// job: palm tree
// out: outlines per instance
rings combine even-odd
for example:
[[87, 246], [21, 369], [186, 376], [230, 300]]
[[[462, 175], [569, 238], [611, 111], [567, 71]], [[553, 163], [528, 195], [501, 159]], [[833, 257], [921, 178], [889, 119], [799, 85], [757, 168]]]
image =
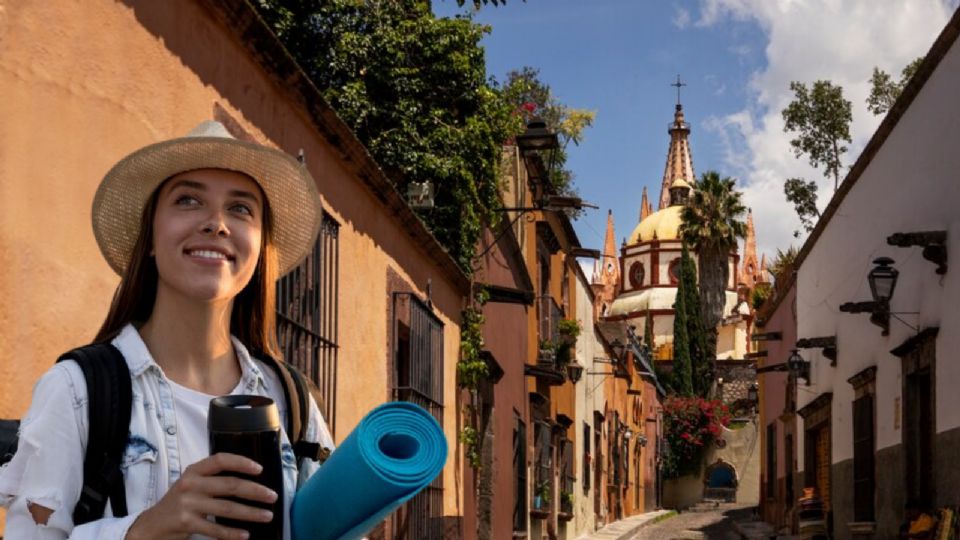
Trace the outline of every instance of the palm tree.
[[681, 239], [697, 251], [701, 314], [707, 335], [707, 356], [716, 360], [717, 328], [723, 317], [726, 287], [729, 280], [729, 254], [737, 248], [738, 239], [745, 235], [745, 223], [741, 221], [746, 209], [741, 200], [742, 194], [734, 189], [735, 179], [723, 178], [714, 170], [703, 173], [681, 214], [683, 222], [680, 229]]

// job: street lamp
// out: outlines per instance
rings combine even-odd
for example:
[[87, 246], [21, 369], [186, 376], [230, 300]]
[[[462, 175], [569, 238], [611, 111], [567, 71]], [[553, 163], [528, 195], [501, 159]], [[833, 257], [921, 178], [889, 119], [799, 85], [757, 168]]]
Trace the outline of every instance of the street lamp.
[[566, 366], [568, 377], [571, 382], [575, 384], [581, 379], [584, 369], [585, 368], [574, 360]]
[[526, 153], [532, 151], [551, 150], [555, 150], [559, 148], [559, 143], [557, 134], [548, 129], [545, 121], [539, 118], [533, 118], [527, 125], [527, 129], [523, 134], [516, 136], [516, 144], [522, 153]]
[[548, 191], [547, 187], [551, 182], [554, 167], [560, 147], [557, 134], [549, 129], [544, 121], [539, 118], [533, 118], [527, 125], [526, 131], [515, 138], [516, 144], [527, 165], [528, 181], [533, 196], [534, 206], [542, 207], [547, 205], [544, 199]]
[[750, 386], [747, 391], [747, 400], [752, 404], [756, 404], [758, 401], [758, 382], [753, 382]]
[[868, 280], [872, 296], [875, 302], [879, 304], [888, 306], [894, 292], [899, 272], [891, 266], [895, 261], [888, 257], [879, 257], [872, 262], [876, 265], [868, 274]]
[[889, 335], [889, 322], [891, 315], [905, 325], [915, 331], [919, 330], [896, 315], [903, 314], [916, 314], [916, 312], [892, 312], [890, 308], [890, 302], [894, 293], [899, 273], [892, 265], [895, 261], [888, 257], [879, 257], [873, 261], [876, 266], [868, 273], [868, 281], [873, 299], [872, 301], [856, 302], [847, 302], [840, 305], [840, 311], [847, 313], [870, 313], [870, 322], [881, 327], [883, 336]]
[[798, 353], [796, 349], [793, 349], [790, 356], [787, 361], [787, 367], [790, 372], [795, 374], [796, 376], [805, 378], [807, 387], [810, 385], [810, 363], [801, 357]]

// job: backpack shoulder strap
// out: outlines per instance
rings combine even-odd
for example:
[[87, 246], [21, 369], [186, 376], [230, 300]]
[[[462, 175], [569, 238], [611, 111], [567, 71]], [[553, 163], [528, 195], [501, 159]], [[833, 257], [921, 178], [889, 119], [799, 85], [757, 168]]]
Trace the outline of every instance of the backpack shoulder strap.
[[73, 360], [80, 366], [86, 381], [88, 392], [88, 439], [83, 468], [84, 484], [73, 515], [75, 525], [86, 523], [103, 517], [108, 498], [114, 517], [127, 516], [125, 489], [120, 466], [128, 438], [132, 399], [131, 377], [125, 359], [118, 349], [109, 343], [97, 343], [69, 351], [59, 357], [57, 361]]
[[305, 440], [310, 411], [309, 398], [311, 394], [309, 381], [297, 368], [290, 364], [261, 353], [258, 357], [264, 360], [277, 374], [284, 388], [284, 392], [288, 414], [287, 431], [295, 455], [298, 463], [304, 458], [322, 462], [330, 452], [324, 448], [318, 443], [309, 442]]

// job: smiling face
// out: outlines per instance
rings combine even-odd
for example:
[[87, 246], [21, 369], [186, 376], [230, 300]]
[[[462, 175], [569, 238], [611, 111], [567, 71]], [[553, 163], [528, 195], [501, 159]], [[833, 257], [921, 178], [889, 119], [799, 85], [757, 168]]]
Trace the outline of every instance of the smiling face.
[[155, 258], [159, 278], [157, 295], [172, 294], [202, 302], [231, 301], [248, 284], [256, 269], [262, 242], [264, 205], [262, 190], [252, 179], [240, 173], [217, 169], [200, 169], [179, 174], [166, 181], [159, 191], [153, 222], [153, 245], [151, 253]]

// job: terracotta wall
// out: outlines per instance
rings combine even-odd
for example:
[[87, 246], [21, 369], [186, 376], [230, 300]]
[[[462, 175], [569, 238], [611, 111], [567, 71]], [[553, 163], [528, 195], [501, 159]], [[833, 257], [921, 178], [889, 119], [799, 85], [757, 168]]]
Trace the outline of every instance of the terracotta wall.
[[[90, 228], [90, 204], [100, 177], [122, 156], [143, 145], [186, 133], [199, 122], [221, 114], [259, 141], [294, 154], [302, 148], [327, 210], [340, 223], [339, 366], [337, 405], [337, 439], [345, 437], [368, 409], [388, 399], [389, 348], [388, 271], [392, 271], [410, 288], [423, 296], [429, 278], [436, 312], [444, 323], [446, 430], [449, 441], [456, 441], [455, 366], [459, 345], [458, 321], [464, 290], [429, 257], [400, 220], [387, 213], [377, 194], [361, 183], [340, 150], [319, 132], [316, 118], [269, 75], [232, 30], [195, 2], [183, 1], [122, 3], [104, 0], [81, 2], [19, 2], [6, 4], [0, 14], [0, 96], [0, 282], [0, 411], [0, 417], [19, 417], [27, 410], [33, 384], [62, 351], [89, 341], [103, 318], [117, 280], [100, 256]], [[444, 473], [445, 514], [459, 515], [460, 500], [453, 493], [459, 483], [452, 454]]]

